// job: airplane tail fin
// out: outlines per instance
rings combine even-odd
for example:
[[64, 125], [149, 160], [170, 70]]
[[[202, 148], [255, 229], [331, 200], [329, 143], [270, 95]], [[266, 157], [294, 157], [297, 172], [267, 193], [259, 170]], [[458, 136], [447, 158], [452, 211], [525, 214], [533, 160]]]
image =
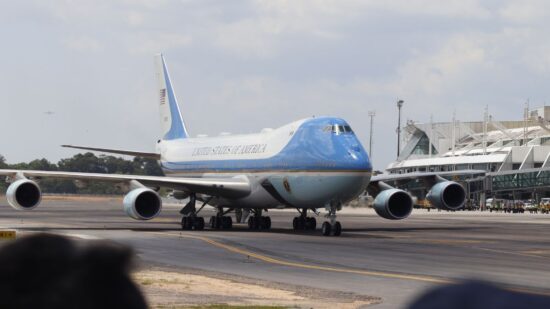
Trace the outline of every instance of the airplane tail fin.
[[187, 138], [189, 135], [179, 108], [174, 90], [172, 86], [170, 78], [163, 55], [159, 53], [156, 57], [156, 65], [158, 84], [160, 99], [160, 113], [163, 138], [165, 140], [170, 140]]

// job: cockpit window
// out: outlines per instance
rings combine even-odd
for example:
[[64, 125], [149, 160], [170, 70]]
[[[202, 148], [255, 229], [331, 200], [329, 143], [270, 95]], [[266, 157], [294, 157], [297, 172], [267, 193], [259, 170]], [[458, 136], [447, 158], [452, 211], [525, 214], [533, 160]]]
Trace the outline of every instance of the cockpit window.
[[345, 134], [355, 134], [349, 125], [327, 125], [329, 126], [325, 126], [323, 129], [324, 132], [331, 132], [336, 135]]

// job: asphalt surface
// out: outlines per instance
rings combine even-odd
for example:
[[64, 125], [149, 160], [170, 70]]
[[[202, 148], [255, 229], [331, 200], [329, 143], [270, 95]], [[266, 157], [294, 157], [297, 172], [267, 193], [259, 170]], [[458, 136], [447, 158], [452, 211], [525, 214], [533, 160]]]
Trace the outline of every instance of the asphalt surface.
[[503, 214], [472, 212], [438, 212], [414, 211], [410, 218], [399, 221], [381, 219], [372, 211], [344, 212], [338, 216], [345, 232], [339, 237], [323, 237], [319, 230], [323, 218], [317, 216], [318, 230], [314, 232], [295, 232], [291, 230], [291, 222], [296, 213], [287, 211], [270, 211], [273, 227], [271, 231], [249, 231], [245, 225], [235, 224], [232, 230], [179, 231], [179, 206], [166, 206], [160, 217], [148, 222], [135, 221], [125, 215], [119, 199], [99, 200], [46, 200], [35, 210], [28, 212], [17, 211], [8, 206], [4, 199], [0, 199], [0, 229], [14, 228], [23, 234], [38, 231], [47, 231], [79, 237], [108, 239], [133, 246], [143, 262], [178, 269], [195, 269], [241, 276], [296, 286], [304, 286], [381, 297], [382, 303], [372, 308], [398, 308], [403, 307], [428, 288], [466, 278], [475, 278], [497, 282], [510, 289], [541, 294], [550, 295], [550, 215], [536, 214]]

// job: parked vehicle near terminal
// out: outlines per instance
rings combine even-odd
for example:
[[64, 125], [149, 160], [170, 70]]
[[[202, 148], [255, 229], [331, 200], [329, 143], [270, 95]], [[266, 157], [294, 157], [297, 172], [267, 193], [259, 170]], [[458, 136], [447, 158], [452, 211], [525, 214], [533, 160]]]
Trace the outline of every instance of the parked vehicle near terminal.
[[525, 202], [521, 201], [517, 201], [495, 198], [490, 198], [486, 200], [486, 208], [491, 212], [496, 211], [494, 212], [516, 213], [524, 213], [525, 209]]
[[499, 211], [502, 210], [503, 205], [506, 200], [502, 199], [494, 198], [490, 198], [486, 199], [486, 209], [487, 209], [491, 212], [495, 211]]
[[524, 211], [528, 211], [530, 213], [538, 213], [538, 211], [540, 206], [541, 205], [534, 202], [536, 201], [530, 200], [529, 200], [524, 203]]
[[545, 214], [549, 214], [550, 212], [550, 198], [542, 198], [539, 204], [539, 209], [538, 209], [541, 213]]

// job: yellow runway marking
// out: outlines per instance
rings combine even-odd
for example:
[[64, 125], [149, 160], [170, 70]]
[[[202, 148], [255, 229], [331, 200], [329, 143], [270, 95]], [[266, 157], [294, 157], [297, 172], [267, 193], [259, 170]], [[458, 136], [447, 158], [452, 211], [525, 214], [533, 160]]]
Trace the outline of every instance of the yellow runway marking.
[[538, 255], [550, 255], [550, 250], [548, 249], [536, 249], [532, 250], [523, 251], [521, 252], [525, 254]]
[[153, 232], [154, 234], [178, 236], [190, 239], [200, 240], [216, 247], [235, 253], [260, 260], [269, 263], [284, 266], [306, 269], [319, 270], [332, 272], [356, 274], [360, 275], [409, 280], [433, 283], [444, 284], [454, 283], [452, 280], [438, 278], [434, 277], [402, 274], [376, 271], [370, 271], [346, 268], [321, 266], [287, 261], [278, 259], [242, 249], [229, 245], [220, 242], [207, 237], [181, 234], [163, 233]]
[[[153, 234], [177, 236], [190, 239], [200, 240], [219, 248], [235, 253], [260, 260], [269, 263], [277, 265], [306, 269], [319, 270], [331, 272], [355, 274], [359, 275], [379, 277], [395, 279], [409, 280], [423, 282], [439, 284], [456, 284], [457, 282], [450, 279], [446, 279], [428, 276], [418, 275], [411, 275], [377, 271], [370, 271], [347, 268], [321, 266], [287, 261], [274, 258], [242, 249], [229, 245], [220, 242], [207, 237], [191, 235], [169, 233], [151, 232]], [[506, 290], [515, 292], [546, 296], [550, 296], [550, 292], [536, 291], [523, 288], [503, 288]]]
[[468, 240], [464, 239], [460, 240], [461, 239], [454, 240], [450, 239], [444, 240], [446, 239], [416, 239], [413, 241], [420, 242], [436, 244], [446, 244], [450, 245], [463, 244], [473, 244], [486, 243], [486, 241], [478, 240]]
[[493, 252], [506, 254], [513, 255], [528, 257], [541, 258], [546, 259], [550, 258], [547, 256], [540, 255], [536, 254], [527, 252], [529, 251], [517, 252], [502, 250], [486, 248], [475, 248], [479, 250], [480, 250]]

